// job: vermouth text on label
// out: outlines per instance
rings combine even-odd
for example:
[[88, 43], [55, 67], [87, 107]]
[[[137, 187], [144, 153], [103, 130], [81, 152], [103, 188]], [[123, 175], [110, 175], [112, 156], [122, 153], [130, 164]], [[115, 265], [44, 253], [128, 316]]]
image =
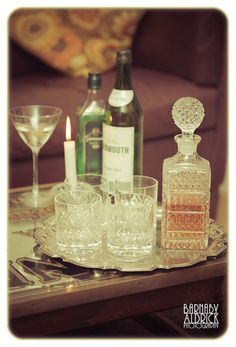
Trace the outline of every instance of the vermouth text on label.
[[129, 147], [117, 146], [112, 145], [108, 145], [104, 143], [103, 144], [103, 149], [108, 152], [120, 154], [129, 154]]
[[123, 127], [111, 126], [103, 123], [103, 158], [102, 163], [103, 167], [102, 172], [103, 172], [103, 176], [111, 182], [113, 182], [119, 177], [130, 177], [133, 175], [134, 153], [134, 127]]

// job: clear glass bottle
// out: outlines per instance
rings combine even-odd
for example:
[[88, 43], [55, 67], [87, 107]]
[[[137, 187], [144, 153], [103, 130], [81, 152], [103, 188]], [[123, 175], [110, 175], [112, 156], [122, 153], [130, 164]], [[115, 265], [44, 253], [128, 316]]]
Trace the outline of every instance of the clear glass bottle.
[[81, 109], [77, 113], [77, 135], [76, 156], [77, 174], [90, 173], [102, 174], [102, 126], [104, 114], [105, 104], [101, 94], [101, 73], [88, 73], [88, 96]]
[[111, 182], [113, 182], [119, 177], [131, 177], [134, 175], [142, 175], [143, 137], [143, 113], [133, 88], [131, 77], [131, 69], [132, 55], [130, 50], [117, 51], [117, 68], [115, 85], [110, 95], [106, 105], [103, 128], [103, 176]]
[[161, 244], [162, 248], [173, 249], [187, 249], [202, 250], [206, 248], [208, 244], [209, 212], [211, 173], [210, 164], [208, 160], [200, 157], [197, 153], [197, 146], [201, 140], [200, 136], [193, 134], [195, 129], [201, 124], [204, 116], [204, 110], [203, 106], [199, 100], [191, 97], [188, 97], [177, 100], [173, 107], [172, 113], [175, 124], [182, 130], [182, 134], [174, 136], [178, 147], [178, 152], [172, 157], [165, 159], [163, 165], [163, 181], [162, 204], [163, 208], [161, 238]]

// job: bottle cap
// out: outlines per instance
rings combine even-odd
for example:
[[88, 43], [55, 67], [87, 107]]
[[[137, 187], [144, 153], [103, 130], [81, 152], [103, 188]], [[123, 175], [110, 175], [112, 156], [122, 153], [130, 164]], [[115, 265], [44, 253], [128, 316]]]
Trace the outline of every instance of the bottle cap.
[[181, 129], [183, 134], [187, 135], [191, 135], [194, 133], [195, 129], [199, 127], [205, 115], [204, 113], [204, 109], [203, 105], [198, 99], [190, 97], [182, 97], [175, 102], [172, 109], [172, 117], [176, 125]]
[[132, 53], [130, 49], [125, 49], [127, 50], [123, 50], [117, 51], [117, 61], [120, 62], [127, 63], [131, 63], [132, 61]]
[[101, 87], [101, 73], [97, 72], [93, 72], [95, 73], [89, 73], [88, 76], [88, 88], [91, 89], [100, 89]]

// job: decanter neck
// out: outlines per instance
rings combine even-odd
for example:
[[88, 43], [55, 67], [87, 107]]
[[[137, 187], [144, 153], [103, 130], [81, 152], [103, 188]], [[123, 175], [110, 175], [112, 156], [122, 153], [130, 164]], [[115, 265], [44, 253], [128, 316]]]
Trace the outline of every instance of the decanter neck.
[[175, 141], [177, 144], [178, 148], [178, 152], [179, 152], [184, 155], [192, 155], [197, 152], [197, 147], [200, 141], [201, 141], [201, 137], [200, 136], [195, 134], [193, 135], [187, 135], [179, 134], [174, 137]]

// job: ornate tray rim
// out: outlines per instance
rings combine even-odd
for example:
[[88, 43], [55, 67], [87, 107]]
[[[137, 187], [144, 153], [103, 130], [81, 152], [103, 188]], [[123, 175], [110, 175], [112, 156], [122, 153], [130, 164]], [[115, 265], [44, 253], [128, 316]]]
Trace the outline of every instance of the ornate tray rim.
[[[57, 247], [54, 249], [50, 247], [50, 243], [48, 242], [50, 235], [41, 231], [46, 229], [46, 232], [51, 231], [51, 235], [55, 236], [55, 229], [52, 233], [53, 226], [55, 225], [55, 216], [51, 216], [43, 221], [40, 226], [38, 226], [34, 233], [34, 237], [39, 245], [42, 252], [53, 258], [61, 258], [63, 261], [71, 263], [78, 266], [89, 268], [105, 270], [116, 270], [126, 272], [144, 272], [152, 271], [156, 269], [169, 269], [186, 267], [191, 266], [206, 260], [209, 258], [218, 256], [227, 248], [226, 244], [227, 240], [225, 236], [223, 228], [219, 226], [213, 219], [210, 219], [210, 225], [209, 240], [211, 240], [211, 244], [207, 249], [207, 251], [200, 251], [197, 258], [193, 258], [192, 255], [197, 253], [197, 251], [187, 251], [161, 250], [156, 244], [156, 252], [146, 259], [153, 263], [145, 268], [143, 260], [135, 262], [125, 262], [111, 258], [103, 250], [100, 254], [107, 256], [102, 263], [96, 264], [92, 263], [93, 259], [98, 259], [97, 255], [93, 258], [88, 258], [84, 260], [73, 257], [73, 254], [66, 254]], [[171, 253], [176, 252], [180, 254], [183, 253], [191, 255], [189, 261], [175, 264], [169, 264], [154, 263], [154, 259], [153, 256], [157, 255], [158, 251]]]

